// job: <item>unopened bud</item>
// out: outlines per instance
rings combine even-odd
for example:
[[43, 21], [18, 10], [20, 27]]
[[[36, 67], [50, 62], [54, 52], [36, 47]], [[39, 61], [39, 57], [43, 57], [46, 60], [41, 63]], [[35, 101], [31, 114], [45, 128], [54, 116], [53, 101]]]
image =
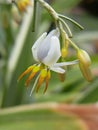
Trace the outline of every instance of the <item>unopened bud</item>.
[[91, 61], [90, 57], [87, 52], [81, 49], [79, 49], [77, 53], [77, 56], [80, 62], [84, 65], [88, 67], [91, 63]]
[[79, 49], [77, 53], [77, 56], [79, 60], [79, 66], [81, 71], [83, 75], [87, 81], [91, 81], [92, 79], [92, 74], [90, 68], [91, 60], [87, 52], [81, 49]]
[[92, 81], [92, 76], [91, 69], [88, 67], [87, 67], [81, 63], [79, 63], [79, 66], [82, 73], [85, 79], [90, 82]]
[[61, 53], [62, 58], [66, 58], [66, 57], [68, 53], [68, 49], [64, 48], [62, 48]]

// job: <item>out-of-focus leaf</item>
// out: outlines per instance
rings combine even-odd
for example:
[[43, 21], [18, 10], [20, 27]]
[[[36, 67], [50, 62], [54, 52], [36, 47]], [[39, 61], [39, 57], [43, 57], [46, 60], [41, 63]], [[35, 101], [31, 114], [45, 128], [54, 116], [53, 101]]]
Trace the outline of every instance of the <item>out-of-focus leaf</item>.
[[80, 97], [78, 94], [78, 96], [75, 100], [74, 102], [77, 103], [94, 103], [98, 101], [98, 79], [97, 78], [95, 79], [94, 80], [91, 84], [89, 84], [87, 89], [83, 92], [80, 93]]
[[35, 96], [35, 101], [38, 102], [44, 102], [51, 101], [54, 102], [52, 101], [56, 102], [55, 101], [59, 102], [63, 102], [70, 103], [78, 96], [78, 93], [71, 92], [65, 93], [48, 93], [48, 92], [44, 95], [40, 95], [42, 94], [36, 95]]
[[0, 111], [0, 130], [19, 130], [17, 129], [26, 130], [44, 130], [42, 129], [49, 130], [82, 130], [87, 130], [87, 127], [85, 123], [79, 118], [73, 115], [64, 113], [55, 112], [56, 106], [56, 104], [51, 103], [49, 104], [40, 104], [36, 105], [36, 104], [31, 106], [27, 106], [12, 108]]
[[64, 12], [66, 10], [70, 10], [71, 9], [81, 1], [79, 0], [62, 0], [62, 2], [59, 0], [55, 0], [53, 4], [53, 6], [56, 10], [58, 12], [62, 12], [63, 11]]
[[30, 50], [32, 42], [32, 40], [33, 36], [32, 38], [33, 33], [32, 32], [32, 28], [31, 24], [33, 19], [32, 16], [33, 18], [33, 10], [31, 7], [28, 13], [30, 14], [25, 14], [23, 24], [22, 24], [18, 35], [17, 36], [16, 41], [13, 47], [13, 51], [11, 52], [11, 56], [9, 57], [7, 66], [7, 70], [4, 82], [5, 84], [4, 88], [4, 92], [2, 104], [2, 107], [8, 106], [16, 104], [19, 104], [21, 101], [23, 92], [23, 87], [19, 87], [23, 85], [19, 84], [21, 85], [17, 84], [17, 81], [19, 74], [23, 71], [21, 70], [25, 68], [28, 63], [27, 61], [31, 61], [30, 54], [31, 54]]

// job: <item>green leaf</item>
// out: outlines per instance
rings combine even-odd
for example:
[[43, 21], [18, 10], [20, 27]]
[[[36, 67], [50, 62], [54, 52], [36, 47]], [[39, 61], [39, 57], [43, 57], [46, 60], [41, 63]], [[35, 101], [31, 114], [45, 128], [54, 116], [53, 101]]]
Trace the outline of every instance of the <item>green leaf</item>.
[[81, 92], [79, 97], [79, 94], [78, 96], [75, 100], [74, 102], [77, 103], [94, 103], [98, 101], [98, 79], [96, 79], [98, 78], [94, 79], [94, 81], [87, 86], [85, 91]]
[[55, 113], [56, 108], [56, 104], [54, 103], [47, 103], [45, 104], [39, 104], [17, 107], [12, 108], [3, 110], [0, 111], [0, 130], [18, 130], [44, 130], [42, 129], [49, 130], [87, 130], [86, 127], [85, 123], [79, 118], [73, 115], [65, 113], [64, 114], [56, 111]]

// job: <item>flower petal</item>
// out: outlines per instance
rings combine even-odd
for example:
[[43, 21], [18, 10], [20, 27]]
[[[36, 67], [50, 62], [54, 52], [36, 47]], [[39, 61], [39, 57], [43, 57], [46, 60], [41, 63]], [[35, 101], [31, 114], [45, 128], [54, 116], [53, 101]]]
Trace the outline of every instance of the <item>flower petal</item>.
[[42, 34], [34, 44], [32, 47], [32, 52], [33, 56], [36, 61], [39, 61], [37, 54], [39, 45], [43, 42], [47, 34], [46, 32]]
[[51, 39], [50, 43], [50, 47], [49, 51], [47, 55], [43, 60], [44, 61], [42, 61], [45, 65], [50, 66], [56, 63], [60, 56], [61, 56], [60, 47], [60, 43], [58, 37], [54, 36], [52, 36]]
[[44, 60], [43, 59], [47, 56], [51, 46], [50, 42], [51, 44], [51, 38], [54, 36], [59, 37], [59, 30], [57, 29], [53, 30], [52, 30], [43, 41], [43, 43], [42, 41], [38, 48], [37, 55], [40, 62]]
[[73, 60], [75, 61], [66, 62], [56, 63], [52, 66], [56, 67], [60, 67], [69, 65], [73, 65], [78, 63], [78, 60]]
[[62, 73], [60, 74], [65, 73], [65, 70], [59, 67], [50, 67], [50, 70], [55, 71], [53, 72]]
[[59, 34], [59, 29], [57, 28], [53, 30], [51, 31], [50, 31], [46, 38], [46, 42], [47, 41], [53, 36], [59, 37], [60, 33]]

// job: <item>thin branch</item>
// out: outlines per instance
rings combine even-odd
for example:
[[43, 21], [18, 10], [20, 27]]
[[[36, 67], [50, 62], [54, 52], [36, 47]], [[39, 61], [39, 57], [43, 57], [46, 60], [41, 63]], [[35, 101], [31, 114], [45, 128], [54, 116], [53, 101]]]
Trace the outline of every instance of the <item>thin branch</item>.
[[72, 33], [69, 27], [65, 22], [63, 19], [59, 18], [59, 22], [60, 20], [64, 26], [65, 26], [68, 31], [70, 39], [71, 37], [72, 39]]
[[82, 26], [74, 20], [66, 16], [59, 14], [58, 15], [58, 16], [65, 19], [66, 20], [68, 20], [73, 23], [81, 29], [83, 30], [85, 28]]

